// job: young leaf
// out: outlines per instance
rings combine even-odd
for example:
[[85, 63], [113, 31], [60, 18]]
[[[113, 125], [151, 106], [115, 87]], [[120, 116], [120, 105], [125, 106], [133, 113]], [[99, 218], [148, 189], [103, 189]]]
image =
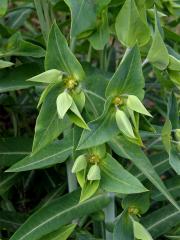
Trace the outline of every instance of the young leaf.
[[63, 119], [65, 115], [70, 108], [73, 102], [73, 100], [71, 96], [65, 91], [63, 93], [59, 94], [56, 101], [57, 109], [58, 114], [60, 119]]
[[127, 210], [124, 210], [120, 216], [118, 217], [114, 227], [113, 234], [113, 240], [134, 240], [133, 224], [131, 218], [130, 218]]
[[135, 136], [130, 122], [128, 118], [124, 112], [120, 110], [117, 110], [116, 113], [116, 122], [120, 131], [125, 135], [128, 137], [133, 138], [135, 138]]
[[147, 189], [142, 185], [140, 181], [121, 166], [121, 164], [116, 161], [111, 155], [107, 154], [107, 157], [102, 161], [100, 165], [101, 173], [101, 183], [100, 181], [101, 186], [105, 191], [112, 192], [128, 194], [133, 193], [138, 193], [147, 191]]
[[161, 70], [162, 70], [166, 69], [169, 63], [169, 55], [166, 47], [164, 42], [163, 41], [162, 37], [159, 31], [158, 24], [158, 18], [156, 10], [155, 13], [155, 32], [153, 37], [153, 41], [150, 49], [148, 53], [147, 58], [155, 67]]
[[89, 37], [89, 40], [93, 48], [97, 50], [103, 50], [103, 49], [105, 45], [108, 41], [109, 37], [109, 32], [108, 17], [108, 13], [107, 9], [106, 9], [102, 11], [101, 15], [101, 19], [96, 31]]
[[143, 46], [144, 45], [149, 41], [150, 37], [150, 31], [148, 25], [140, 15], [136, 6], [136, 4], [134, 0], [126, 0], [117, 17], [115, 24], [116, 31], [118, 39], [121, 43], [128, 47], [133, 47], [136, 43], [137, 42], [139, 46]]
[[9, 67], [15, 64], [13, 63], [8, 61], [0, 60], [0, 69]]
[[[124, 138], [124, 137], [120, 136], [116, 138], [115, 138], [109, 143], [114, 152], [120, 156], [126, 158], [130, 160], [134, 163], [136, 167], [140, 169], [142, 172], [155, 186], [179, 211], [180, 209], [180, 208], [176, 202], [168, 191], [164, 185], [162, 181], [154, 169], [153, 166], [150, 161], [143, 152], [140, 147], [128, 141]], [[131, 149], [131, 151], [128, 150]]]
[[53, 141], [66, 127], [69, 123], [67, 120], [68, 119], [60, 120], [58, 116], [56, 104], [56, 100], [59, 94], [59, 92], [61, 88], [61, 83], [57, 83], [52, 87], [43, 103], [37, 119], [36, 122], [34, 139], [33, 144], [33, 152], [40, 150], [40, 149], [49, 144], [53, 142]]
[[37, 58], [44, 57], [45, 53], [45, 50], [41, 47], [30, 42], [24, 40], [21, 35], [20, 32], [17, 32], [11, 36], [8, 41], [7, 48], [2, 50], [2, 52], [0, 52], [0, 57], [7, 56], [27, 56]]
[[168, 69], [175, 71], [179, 71], [180, 69], [180, 59], [178, 59], [171, 55], [169, 55], [169, 62]]
[[42, 237], [40, 240], [67, 240], [70, 235], [71, 235], [74, 230], [76, 226], [76, 224], [68, 224], [70, 225], [63, 226], [59, 229], [58, 230], [48, 234], [48, 235]]
[[127, 103], [127, 107], [134, 111], [138, 112], [145, 115], [152, 117], [152, 115], [148, 112], [139, 99], [139, 98], [133, 95], [128, 95]]
[[140, 240], [153, 240], [151, 236], [147, 230], [142, 226], [144, 225], [142, 225], [138, 222], [134, 220], [133, 219], [133, 223], [134, 233], [135, 237]]
[[55, 200], [51, 203], [37, 211], [32, 215], [28, 219], [16, 232], [9, 240], [37, 240], [49, 233], [56, 230], [61, 227], [69, 223], [73, 220], [97, 211], [105, 207], [109, 203], [110, 199], [107, 195], [99, 195], [88, 200], [84, 202], [79, 203], [79, 191], [69, 193], [60, 198]]
[[4, 16], [8, 8], [8, 0], [1, 0], [0, 3], [0, 17]]
[[63, 36], [56, 23], [54, 23], [50, 32], [48, 42], [47, 51], [45, 59], [45, 66], [46, 70], [53, 69], [58, 69], [69, 74], [71, 76], [78, 81], [83, 80], [85, 76], [85, 74], [83, 70], [81, 65], [68, 47], [67, 42], [64, 36]]
[[82, 188], [80, 199], [80, 202], [82, 202], [88, 199], [93, 196], [96, 192], [98, 190], [100, 181], [98, 180], [97, 180], [90, 182], [91, 181], [86, 181]]
[[68, 115], [72, 122], [74, 123], [78, 126], [82, 128], [84, 128], [88, 130], [89, 132], [89, 128], [88, 126], [81, 115], [74, 101], [72, 101], [72, 103], [70, 107], [70, 112], [69, 110]]
[[169, 119], [166, 119], [166, 121], [162, 129], [162, 141], [164, 145], [167, 152], [169, 153], [171, 148], [171, 135], [172, 127], [171, 123]]
[[92, 166], [91, 166], [87, 175], [87, 179], [91, 181], [98, 180], [102, 179], [101, 178], [101, 175], [99, 166], [96, 164]]
[[88, 148], [102, 144], [108, 141], [114, 136], [117, 134], [118, 128], [115, 119], [115, 109], [111, 107], [110, 108], [111, 100], [112, 99], [108, 99], [105, 105], [103, 114], [100, 117], [93, 121], [88, 124], [91, 131], [85, 130], [82, 133], [78, 146], [78, 150]]
[[65, 0], [66, 4], [69, 6], [71, 13], [71, 37], [76, 37], [81, 34], [85, 32], [91, 32], [95, 28], [96, 24], [96, 14], [94, 1], [78, 0], [80, 1], [69, 0]]
[[34, 153], [29, 156], [26, 157], [15, 164], [8, 169], [7, 172], [15, 172], [26, 171], [34, 169], [40, 169], [46, 167], [51, 166], [55, 164], [64, 162], [70, 155], [72, 152], [73, 146], [72, 148], [72, 143], [71, 138], [67, 139], [66, 138], [57, 142], [46, 146], [42, 149], [38, 150], [40, 151]]
[[141, 58], [141, 56], [137, 45], [130, 50], [121, 62], [118, 67], [116, 71], [112, 77], [106, 89], [106, 97], [110, 96], [114, 97], [125, 94], [133, 95], [137, 96], [140, 100], [142, 100], [144, 96], [144, 89], [143, 91], [144, 85], [144, 79], [142, 71]]
[[72, 170], [72, 173], [76, 173], [80, 171], [85, 169], [87, 165], [87, 161], [86, 156], [85, 154], [81, 155], [75, 160]]
[[55, 69], [51, 69], [51, 70], [46, 71], [40, 74], [28, 79], [27, 81], [41, 82], [44, 83], [54, 83], [60, 81], [61, 81], [62, 75], [61, 71]]

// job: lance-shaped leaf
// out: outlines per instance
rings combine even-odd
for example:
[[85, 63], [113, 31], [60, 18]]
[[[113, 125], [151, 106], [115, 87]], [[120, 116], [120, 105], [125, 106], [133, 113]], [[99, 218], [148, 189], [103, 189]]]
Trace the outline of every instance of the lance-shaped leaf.
[[73, 147], [72, 144], [71, 137], [67, 138], [64, 139], [49, 145], [41, 149], [37, 152], [33, 153], [15, 164], [10, 168], [6, 171], [9, 172], [15, 172], [26, 171], [34, 169], [40, 169], [46, 167], [51, 166], [55, 164], [64, 162], [70, 155], [72, 152]]
[[67, 119], [61, 120], [59, 119], [56, 106], [56, 100], [58, 95], [61, 88], [61, 83], [56, 83], [51, 89], [45, 99], [43, 103], [37, 119], [36, 122], [34, 139], [33, 144], [33, 152], [37, 151], [47, 145], [53, 142], [54, 139], [57, 138], [60, 133], [66, 128], [67, 124], [68, 124]]
[[84, 128], [88, 130], [89, 130], [89, 128], [85, 121], [81, 115], [81, 114], [78, 109], [74, 101], [73, 101], [70, 107], [70, 112], [69, 110], [68, 115], [70, 119], [70, 120], [78, 126], [82, 128]]
[[138, 97], [141, 101], [143, 99], [144, 95], [144, 89], [143, 91], [144, 85], [144, 79], [142, 71], [141, 58], [139, 50], [137, 46], [135, 46], [130, 50], [121, 62], [117, 69], [115, 73], [112, 77], [106, 89], [106, 97], [111, 96], [115, 97], [124, 94], [134, 95]]
[[79, 81], [84, 79], [85, 75], [81, 65], [69, 48], [67, 42], [65, 38], [58, 27], [56, 23], [54, 23], [50, 32], [49, 38], [48, 41], [47, 51], [45, 59], [45, 66], [46, 70], [53, 69], [58, 69], [62, 71], [67, 73], [75, 79]]
[[99, 180], [101, 179], [101, 175], [99, 166], [96, 164], [92, 166], [91, 166], [89, 170], [87, 175], [87, 179], [91, 181], [98, 180]]
[[178, 59], [175, 57], [171, 55], [169, 55], [169, 62], [168, 69], [176, 71], [179, 71], [180, 67], [180, 59]]
[[71, 13], [71, 37], [76, 37], [81, 34], [85, 32], [90, 32], [90, 34], [95, 27], [96, 25], [96, 12], [95, 5], [94, 1], [78, 0], [80, 1], [66, 0], [65, 1], [68, 6], [69, 6]]
[[99, 180], [95, 180], [93, 181], [86, 181], [83, 186], [82, 189], [80, 198], [80, 202], [84, 201], [88, 199], [93, 196], [96, 192], [98, 190], [100, 181]]
[[116, 122], [120, 131], [125, 135], [128, 137], [133, 138], [135, 138], [134, 132], [133, 131], [132, 126], [128, 118], [124, 112], [125, 111], [117, 110], [116, 111]]
[[165, 147], [165, 149], [169, 154], [171, 147], [171, 135], [172, 127], [171, 123], [169, 119], [166, 119], [165, 123], [162, 129], [162, 141]]
[[131, 109], [132, 110], [145, 115], [152, 117], [152, 116], [146, 109], [139, 99], [139, 98], [133, 95], [128, 95], [127, 103], [127, 107]]
[[[164, 185], [162, 181], [154, 169], [153, 166], [150, 161], [143, 152], [140, 147], [132, 143], [131, 143], [121, 136], [115, 138], [109, 143], [114, 152], [120, 156], [128, 159], [132, 161], [136, 167], [140, 169], [140, 170], [155, 186], [179, 211], [180, 209], [180, 208], [176, 202], [168, 191]], [[131, 151], [128, 150], [131, 149]]]
[[90, 131], [85, 130], [83, 131], [78, 145], [78, 149], [83, 149], [88, 148], [102, 144], [108, 141], [114, 136], [118, 133], [118, 129], [115, 118], [115, 108], [113, 108], [109, 105], [111, 105], [111, 99], [109, 99], [106, 103], [105, 105], [103, 114], [97, 119], [89, 123], [88, 125], [90, 129]]
[[155, 67], [161, 70], [162, 70], [166, 69], [169, 63], [169, 55], [167, 49], [163, 40], [160, 31], [159, 33], [158, 20], [158, 16], [156, 10], [155, 12], [155, 33], [154, 31], [153, 41], [150, 49], [148, 53], [147, 58]]
[[0, 69], [9, 67], [15, 64], [13, 63], [8, 61], [0, 60]]
[[144, 45], [149, 41], [150, 37], [150, 31], [148, 25], [140, 15], [135, 2], [134, 0], [126, 0], [117, 17], [115, 24], [116, 31], [118, 39], [121, 43], [128, 47], [133, 47], [136, 43], [137, 42], [139, 46], [143, 46]]
[[108, 41], [109, 37], [109, 33], [108, 16], [108, 12], [106, 8], [105, 10], [103, 10], [101, 14], [101, 18], [97, 28], [95, 32], [89, 37], [89, 40], [93, 48], [97, 50], [103, 50], [103, 49], [105, 45]]
[[87, 165], [87, 161], [86, 156], [85, 154], [81, 155], [75, 160], [72, 170], [72, 173], [76, 173], [80, 171], [85, 169]]
[[7, 56], [27, 56], [37, 58], [44, 57], [45, 53], [45, 50], [41, 47], [37, 45], [30, 42], [24, 40], [21, 35], [20, 32], [18, 32], [11, 36], [11, 37], [8, 41], [7, 48], [2, 50], [2, 52], [0, 52], [0, 57]]
[[0, 93], [5, 92], [17, 90], [21, 89], [25, 89], [31, 87], [35, 85], [39, 85], [40, 84], [24, 81], [27, 79], [43, 71], [42, 67], [39, 64], [35, 63], [26, 63], [11, 69], [1, 69], [0, 74]]
[[1, 0], [0, 3], [0, 17], [4, 15], [5, 15], [6, 12], [8, 8], [8, 0]]
[[178, 105], [177, 99], [176, 98], [173, 92], [172, 92], [168, 100], [168, 117], [171, 122], [173, 130], [174, 129], [178, 129], [180, 125], [179, 120]]
[[134, 220], [133, 219], [133, 223], [134, 233], [135, 237], [140, 240], [153, 240], [151, 236], [147, 230], [145, 229], [143, 225], [138, 222]]
[[29, 217], [27, 221], [22, 225], [10, 239], [11, 240], [37, 240], [49, 233], [56, 230], [61, 227], [69, 223], [73, 220], [97, 211], [105, 207], [109, 203], [110, 199], [107, 195], [99, 195], [88, 200], [84, 202], [79, 203], [79, 191], [78, 191], [66, 195], [56, 200], [44, 207], [39, 210]]
[[70, 235], [71, 235], [74, 230], [76, 226], [76, 224], [69, 224], [69, 225], [61, 227], [61, 228], [56, 231], [53, 232], [48, 234], [48, 235], [42, 237], [40, 240], [67, 240]]
[[7, 192], [20, 178], [19, 174], [17, 173], [10, 174], [6, 173], [2, 174], [1, 173], [0, 180], [0, 195], [1, 195]]
[[[155, 239], [164, 234], [169, 232], [172, 228], [178, 225], [180, 220], [180, 214], [179, 210], [175, 209], [172, 205], [168, 205], [166, 206], [161, 208], [153, 212], [148, 214], [147, 216], [142, 219], [142, 223], [151, 234], [154, 239]], [[179, 201], [178, 203], [180, 203]]]
[[60, 94], [57, 98], [56, 103], [57, 107], [57, 111], [60, 119], [63, 119], [65, 115], [71, 106], [73, 101], [72, 97], [65, 91], [64, 92]]
[[103, 189], [109, 192], [113, 192], [129, 194], [132, 193], [138, 193], [147, 191], [147, 189], [143, 186], [139, 180], [122, 167], [120, 163], [118, 163], [115, 159], [110, 156], [112, 155], [107, 154], [107, 157], [102, 161], [100, 165], [101, 173], [101, 180], [100, 184]]
[[113, 234], [113, 240], [134, 240], [134, 236], [133, 225], [131, 218], [130, 218], [127, 210], [124, 210], [120, 216], [118, 217], [114, 227]]
[[169, 162], [172, 167], [179, 176], [180, 174], [180, 154], [176, 148], [177, 147], [173, 146], [172, 147], [169, 154]]
[[60, 81], [61, 81], [62, 77], [62, 72], [58, 70], [54, 69], [53, 69], [46, 71], [40, 74], [28, 79], [27, 81], [39, 82], [46, 83], [54, 83]]

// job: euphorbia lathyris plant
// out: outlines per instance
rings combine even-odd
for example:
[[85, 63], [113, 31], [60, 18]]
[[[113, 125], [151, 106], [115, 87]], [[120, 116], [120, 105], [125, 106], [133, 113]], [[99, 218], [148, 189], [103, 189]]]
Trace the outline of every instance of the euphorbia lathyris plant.
[[[36, 121], [32, 149], [29, 154], [22, 150], [23, 158], [19, 159], [19, 155], [12, 152], [14, 159], [11, 163], [2, 165], [2, 169], [9, 173], [2, 173], [2, 185], [0, 182], [0, 193], [3, 197], [3, 201], [9, 199], [5, 193], [11, 190], [14, 179], [19, 178], [24, 182], [26, 187], [32, 184], [38, 193], [43, 186], [46, 193], [44, 201], [39, 201], [44, 197], [38, 195], [37, 199], [27, 211], [28, 216], [24, 216], [22, 224], [9, 240], [101, 239], [112, 240], [132, 240], [136, 239], [147, 240], [157, 239], [162, 235], [178, 237], [179, 214], [180, 208], [178, 202], [179, 196], [179, 180], [176, 175], [180, 173], [179, 154], [179, 117], [178, 112], [180, 58], [176, 50], [180, 48], [174, 42], [179, 36], [167, 28], [176, 25], [176, 11], [179, 7], [175, 1], [161, 1], [127, 0], [123, 1], [109, 0], [102, 1], [74, 0], [36, 0], [30, 6], [37, 13], [43, 38], [35, 38], [29, 23], [25, 22], [15, 27], [24, 26], [25, 30], [22, 35], [6, 29], [4, 44], [0, 53], [0, 67], [4, 76], [7, 67], [15, 75], [20, 76], [16, 83], [12, 82], [12, 86], [7, 86], [2, 81], [2, 91], [12, 91], [34, 86], [34, 95], [39, 97], [36, 103], [39, 111]], [[5, 14], [7, 6], [7, 1], [2, 1], [3, 10], [0, 14]], [[32, 178], [38, 174], [43, 178], [37, 181]], [[163, 25], [163, 17], [171, 22], [164, 21], [167, 27]], [[28, 38], [26, 31], [30, 31], [32, 36]], [[9, 211], [7, 216], [13, 217]], [[172, 15], [173, 21], [167, 15]], [[63, 184], [67, 182], [68, 188]], [[26, 67], [28, 61], [30, 66]], [[4, 220], [4, 209], [2, 215]]]

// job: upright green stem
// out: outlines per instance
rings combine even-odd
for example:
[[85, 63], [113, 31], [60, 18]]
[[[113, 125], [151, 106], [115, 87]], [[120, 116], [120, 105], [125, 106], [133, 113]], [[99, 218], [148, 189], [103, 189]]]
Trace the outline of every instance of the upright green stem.
[[[111, 195], [111, 200], [110, 204], [106, 207], [104, 211], [105, 213], [105, 222], [106, 224], [114, 222], [115, 218], [115, 200], [114, 193], [109, 193], [110, 197]], [[107, 230], [106, 231], [106, 240], [112, 240], [113, 238], [113, 237], [112, 233]]]

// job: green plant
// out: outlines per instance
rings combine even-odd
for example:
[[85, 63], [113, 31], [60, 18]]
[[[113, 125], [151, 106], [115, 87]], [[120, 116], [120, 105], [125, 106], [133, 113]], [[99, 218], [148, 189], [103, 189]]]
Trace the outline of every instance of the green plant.
[[1, 107], [0, 114], [1, 137], [0, 142], [0, 237], [4, 240], [42, 240], [89, 239], [124, 240], [179, 239], [180, 215], [180, 178], [180, 134], [179, 115], [180, 85], [179, 26], [180, 6], [178, 1], [145, 0], [43, 0], [15, 1], [0, 0], [0, 93], [0, 103]]

